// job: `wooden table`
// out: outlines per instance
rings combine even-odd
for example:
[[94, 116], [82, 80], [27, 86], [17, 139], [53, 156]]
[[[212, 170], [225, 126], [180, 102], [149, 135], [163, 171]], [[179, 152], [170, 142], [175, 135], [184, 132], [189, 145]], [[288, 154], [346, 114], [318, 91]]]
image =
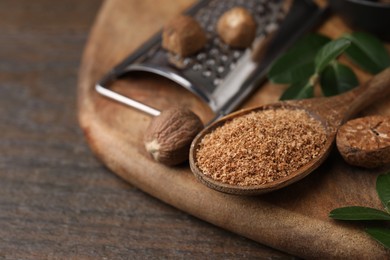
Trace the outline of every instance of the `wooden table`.
[[288, 258], [292, 257], [206, 223], [161, 202], [124, 182], [109, 171], [92, 155], [79, 128], [76, 115], [76, 89], [78, 68], [82, 51], [95, 15], [100, 5], [101, 0], [73, 0], [61, 1], [39, 0], [0, 0], [0, 199], [0, 258], [11, 259], [139, 259], [163, 257], [176, 258], [244, 258]]

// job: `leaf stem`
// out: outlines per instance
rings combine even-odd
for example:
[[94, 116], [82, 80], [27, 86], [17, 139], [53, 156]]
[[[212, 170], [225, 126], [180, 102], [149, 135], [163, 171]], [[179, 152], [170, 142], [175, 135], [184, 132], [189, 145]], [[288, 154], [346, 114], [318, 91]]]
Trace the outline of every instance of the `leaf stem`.
[[310, 83], [308, 84], [314, 87], [319, 81], [320, 77], [318, 73], [313, 74], [310, 78], [308, 83]]

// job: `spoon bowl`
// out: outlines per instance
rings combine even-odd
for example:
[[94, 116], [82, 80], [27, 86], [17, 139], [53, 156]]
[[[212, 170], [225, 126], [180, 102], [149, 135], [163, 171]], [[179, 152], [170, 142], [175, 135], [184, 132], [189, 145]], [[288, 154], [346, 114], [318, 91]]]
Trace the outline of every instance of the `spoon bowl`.
[[[215, 190], [231, 194], [244, 195], [256, 195], [276, 190], [291, 184], [303, 178], [312, 172], [322, 164], [330, 153], [332, 149], [338, 128], [347, 120], [367, 106], [390, 92], [390, 67], [373, 78], [368, 82], [348, 92], [337, 96], [326, 98], [325, 97], [290, 101], [278, 102], [273, 104], [241, 110], [228, 115], [215, 122], [204, 129], [196, 136], [191, 145], [190, 152], [190, 167], [195, 176], [205, 185]], [[215, 180], [202, 172], [198, 165], [197, 154], [201, 143], [204, 137], [231, 120], [248, 114], [252, 112], [259, 112], [270, 109], [274, 110], [278, 109], [299, 110], [305, 111], [309, 117], [320, 123], [326, 135], [326, 140], [318, 155], [306, 164], [302, 166], [295, 171], [291, 172], [286, 176], [264, 184], [254, 185], [234, 185]]]

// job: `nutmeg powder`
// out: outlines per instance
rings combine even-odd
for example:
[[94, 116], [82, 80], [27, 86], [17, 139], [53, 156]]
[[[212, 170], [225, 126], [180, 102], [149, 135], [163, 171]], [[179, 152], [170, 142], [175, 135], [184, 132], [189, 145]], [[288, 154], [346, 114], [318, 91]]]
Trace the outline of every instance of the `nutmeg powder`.
[[248, 186], [265, 184], [287, 176], [305, 165], [318, 156], [326, 141], [326, 135], [324, 127], [303, 110], [295, 109], [278, 108], [253, 112], [233, 119], [206, 135], [202, 140], [197, 150], [197, 165], [205, 175], [223, 183], [242, 186]]

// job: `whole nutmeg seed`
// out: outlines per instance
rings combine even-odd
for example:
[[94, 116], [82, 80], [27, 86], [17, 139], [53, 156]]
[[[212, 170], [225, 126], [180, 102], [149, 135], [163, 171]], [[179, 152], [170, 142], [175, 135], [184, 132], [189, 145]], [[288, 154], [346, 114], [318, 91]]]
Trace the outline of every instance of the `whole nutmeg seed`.
[[368, 116], [349, 121], [340, 127], [337, 134], [336, 141], [337, 147], [340, 153], [345, 160], [349, 164], [366, 168], [373, 168], [382, 166], [390, 163], [390, 116]]
[[241, 7], [234, 7], [223, 14], [219, 19], [217, 23], [217, 30], [218, 34], [223, 41], [231, 47], [242, 48], [250, 47], [255, 37], [256, 33], [256, 23], [250, 12], [245, 9]]
[[162, 47], [172, 53], [185, 57], [195, 53], [204, 47], [206, 43], [207, 39], [206, 35], [203, 29], [195, 19], [189, 16], [180, 15], [165, 25], [163, 29], [162, 38]]
[[199, 117], [190, 110], [183, 107], [174, 107], [164, 111], [158, 116], [154, 118], [145, 133], [144, 140], [145, 147], [147, 151], [153, 158], [155, 160], [166, 165], [176, 165], [188, 160], [190, 146], [192, 141], [197, 134], [203, 129], [203, 125]]

